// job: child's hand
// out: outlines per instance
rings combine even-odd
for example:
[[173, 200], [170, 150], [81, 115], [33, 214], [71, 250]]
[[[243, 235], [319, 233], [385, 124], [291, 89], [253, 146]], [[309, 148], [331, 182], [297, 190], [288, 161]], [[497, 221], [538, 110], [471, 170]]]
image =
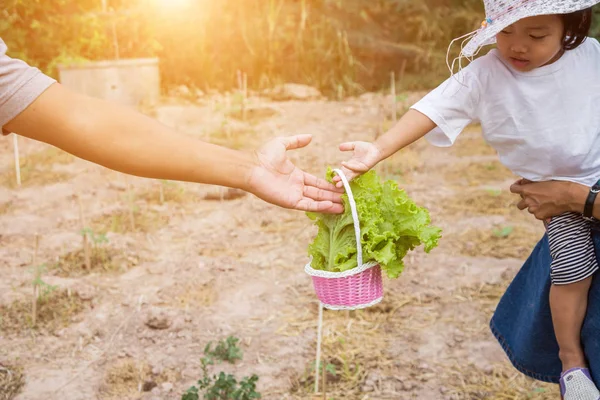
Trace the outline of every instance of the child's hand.
[[[353, 157], [349, 160], [345, 162], [342, 162], [342, 167], [341, 169], [349, 181], [359, 175], [368, 171], [376, 165], [381, 159], [381, 152], [377, 146], [373, 143], [356, 141], [358, 142], [349, 142], [341, 144], [339, 147], [341, 151], [353, 151]], [[342, 187], [343, 185], [340, 177], [336, 175], [333, 179], [337, 187]]]

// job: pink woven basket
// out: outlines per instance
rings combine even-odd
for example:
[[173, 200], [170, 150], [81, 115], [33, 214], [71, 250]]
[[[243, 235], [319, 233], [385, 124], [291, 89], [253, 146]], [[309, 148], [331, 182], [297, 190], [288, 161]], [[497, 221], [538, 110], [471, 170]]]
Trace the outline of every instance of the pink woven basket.
[[366, 308], [380, 302], [383, 297], [383, 287], [381, 267], [375, 261], [363, 264], [360, 228], [356, 206], [348, 181], [341, 170], [336, 169], [335, 172], [340, 176], [348, 194], [349, 201], [353, 218], [357, 245], [357, 267], [343, 272], [331, 272], [312, 269], [310, 262], [305, 267], [305, 272], [312, 277], [313, 284], [318, 298], [325, 308], [333, 310], [352, 310]]

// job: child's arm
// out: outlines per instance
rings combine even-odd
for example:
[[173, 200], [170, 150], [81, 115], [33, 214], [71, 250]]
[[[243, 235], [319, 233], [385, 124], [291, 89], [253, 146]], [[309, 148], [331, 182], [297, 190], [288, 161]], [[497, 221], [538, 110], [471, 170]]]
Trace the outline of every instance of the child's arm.
[[[349, 180], [371, 169], [378, 163], [386, 159], [396, 152], [409, 145], [421, 138], [436, 127], [435, 123], [425, 115], [411, 108], [398, 122], [397, 124], [373, 143], [365, 142], [347, 142], [340, 145], [340, 151], [353, 151], [353, 157], [349, 160], [342, 163], [342, 170]], [[336, 175], [334, 179], [338, 187], [342, 187], [341, 179]]]

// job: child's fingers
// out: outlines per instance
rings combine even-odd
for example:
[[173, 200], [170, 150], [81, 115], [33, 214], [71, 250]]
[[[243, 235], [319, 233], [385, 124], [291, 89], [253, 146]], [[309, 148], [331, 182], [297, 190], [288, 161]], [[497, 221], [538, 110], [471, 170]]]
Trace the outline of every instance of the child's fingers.
[[[340, 164], [342, 165], [341, 170], [349, 182], [357, 176], [369, 170], [369, 168], [363, 163], [353, 159], [347, 161], [349, 162], [344, 161]], [[333, 180], [336, 187], [341, 188], [343, 187], [343, 183], [339, 175], [334, 175]], [[344, 143], [345, 144], [340, 145], [340, 149], [348, 148], [350, 147], [346, 147], [354, 144], [354, 142]]]
[[[343, 183], [341, 177], [337, 174], [335, 174], [333, 178], [333, 182], [337, 188], [343, 188]], [[346, 175], [346, 169], [342, 167], [341, 169], [345, 176]]]
[[[340, 168], [349, 183], [353, 178], [357, 176], [357, 175], [354, 171], [350, 170], [343, 166]], [[337, 182], [336, 186], [340, 188], [344, 186], [342, 181], [340, 177], [337, 175], [335, 176], [338, 178], [339, 182]]]
[[[351, 170], [343, 166], [340, 169], [348, 181], [350, 181], [355, 178], [358, 174]], [[335, 178], [335, 183], [336, 187], [340, 188], [344, 188], [343, 182], [340, 176], [339, 175], [335, 175], [334, 180]]]
[[[339, 175], [335, 174], [333, 178], [333, 182], [336, 187], [339, 188], [343, 188], [343, 183], [341, 178]], [[347, 171], [346, 169], [342, 167], [341, 169], [347, 177], [346, 173]]]
[[339, 149], [342, 151], [352, 151], [355, 149], [356, 145], [356, 143], [354, 142], [346, 142], [341, 144], [340, 143]]
[[352, 160], [348, 161], [344, 161], [340, 164], [348, 170], [355, 172], [364, 173], [362, 172], [366, 172], [370, 169], [363, 163], [355, 160]]

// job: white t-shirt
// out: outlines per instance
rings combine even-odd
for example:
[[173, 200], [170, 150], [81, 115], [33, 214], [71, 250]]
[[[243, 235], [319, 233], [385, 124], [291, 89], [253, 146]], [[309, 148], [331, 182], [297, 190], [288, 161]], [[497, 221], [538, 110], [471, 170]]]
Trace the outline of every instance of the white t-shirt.
[[430, 118], [438, 126], [425, 137], [434, 145], [443, 147], [451, 146], [464, 128], [471, 123], [480, 121], [485, 140], [497, 151], [501, 162], [517, 175], [533, 181], [558, 180], [571, 181], [591, 186], [600, 178], [600, 43], [595, 39], [589, 38], [575, 50], [568, 51], [555, 63], [527, 72], [519, 72], [503, 61], [495, 49], [473, 62], [430, 93], [412, 107]]

